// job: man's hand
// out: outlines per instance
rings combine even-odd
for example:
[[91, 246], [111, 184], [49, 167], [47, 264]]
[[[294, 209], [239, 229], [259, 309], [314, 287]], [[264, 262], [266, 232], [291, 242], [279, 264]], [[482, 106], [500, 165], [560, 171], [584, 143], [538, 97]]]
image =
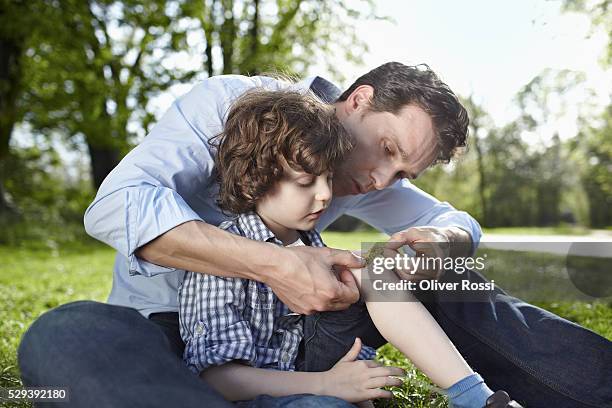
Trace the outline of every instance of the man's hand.
[[[471, 238], [467, 232], [455, 227], [448, 227], [444, 228], [428, 226], [422, 227], [412, 227], [394, 234], [389, 239], [385, 248], [385, 256], [395, 256], [399, 251], [402, 246], [407, 245], [413, 249], [417, 256], [439, 258], [444, 259], [450, 257], [464, 256], [469, 255], [469, 249], [465, 248], [471, 248]], [[434, 262], [429, 262], [430, 268], [422, 267], [417, 270], [403, 269], [396, 269], [396, 272], [400, 278], [408, 280], [417, 281], [428, 279], [438, 279], [443, 271], [435, 268]]]
[[[365, 266], [363, 259], [348, 251], [329, 248], [298, 247], [283, 248], [283, 257], [276, 262], [275, 270], [266, 276], [265, 283], [270, 286], [276, 295], [294, 312], [304, 314], [311, 314], [318, 311], [344, 310], [359, 299], [359, 291], [353, 276], [347, 268], [357, 268]], [[338, 271], [336, 276], [334, 269]]]

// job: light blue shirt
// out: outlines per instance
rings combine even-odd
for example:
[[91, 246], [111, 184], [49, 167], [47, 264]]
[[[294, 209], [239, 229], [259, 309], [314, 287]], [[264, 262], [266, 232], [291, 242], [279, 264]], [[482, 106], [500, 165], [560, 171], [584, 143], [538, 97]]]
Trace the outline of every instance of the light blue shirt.
[[[197, 220], [217, 226], [230, 218], [221, 212], [216, 203], [217, 184], [211, 177], [214, 152], [208, 147], [207, 139], [221, 132], [231, 102], [244, 92], [254, 87], [262, 87], [273, 90], [290, 86], [306, 91], [317, 78], [309, 78], [293, 86], [271, 78], [230, 75], [209, 78], [198, 84], [187, 94], [177, 99], [142, 142], [132, 150], [104, 180], [94, 200], [85, 213], [84, 222], [87, 233], [118, 250], [114, 265], [113, 286], [107, 302], [136, 309], [145, 316], [158, 312], [178, 312], [177, 291], [186, 271], [152, 264], [134, 255], [136, 250], [167, 231], [185, 222]], [[457, 226], [469, 232], [476, 247], [481, 237], [481, 228], [470, 215], [434, 198], [404, 179], [383, 190], [355, 196], [335, 197], [315, 227], [320, 232], [343, 214], [355, 216], [383, 232], [390, 234], [414, 226]]]

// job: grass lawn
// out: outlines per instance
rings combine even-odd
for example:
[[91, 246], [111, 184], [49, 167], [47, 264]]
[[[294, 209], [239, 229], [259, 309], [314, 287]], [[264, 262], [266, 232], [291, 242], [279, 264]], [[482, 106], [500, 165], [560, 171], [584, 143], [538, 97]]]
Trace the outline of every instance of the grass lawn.
[[[105, 300], [111, 286], [114, 251], [100, 244], [73, 244], [68, 247], [52, 248], [42, 246], [34, 247], [0, 247], [0, 387], [20, 387], [19, 373], [16, 364], [16, 350], [21, 336], [34, 319], [45, 311], [64, 303], [81, 299]], [[386, 346], [379, 350], [379, 359], [385, 363], [402, 366], [409, 371], [409, 379], [403, 387], [394, 389], [397, 397], [394, 401], [381, 403], [377, 406], [417, 407], [446, 406], [444, 399], [429, 390], [426, 378], [421, 374], [392, 347]], [[598, 332], [612, 340], [612, 305], [600, 303], [557, 302], [553, 304], [543, 303], [539, 305]], [[329, 246], [351, 249], [358, 249], [361, 241], [373, 241], [385, 238], [381, 234], [369, 232], [347, 234], [329, 233], [323, 235]], [[538, 256], [521, 260], [525, 268], [539, 269]]]

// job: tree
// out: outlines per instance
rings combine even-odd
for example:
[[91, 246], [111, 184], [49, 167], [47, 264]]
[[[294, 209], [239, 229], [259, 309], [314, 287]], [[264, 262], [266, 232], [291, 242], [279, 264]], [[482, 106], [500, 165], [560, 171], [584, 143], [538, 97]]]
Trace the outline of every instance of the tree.
[[470, 120], [469, 134], [471, 135], [470, 141], [470, 145], [473, 146], [476, 154], [477, 169], [479, 178], [478, 183], [478, 195], [480, 200], [481, 212], [481, 223], [489, 226], [490, 218], [488, 209], [489, 207], [487, 196], [487, 177], [485, 167], [485, 153], [483, 144], [482, 139], [493, 126], [491, 119], [486, 113], [482, 107], [477, 104], [472, 96], [461, 101], [468, 111]]
[[[581, 177], [589, 202], [589, 216], [591, 226], [599, 227], [612, 226], [612, 105], [609, 105], [601, 114], [598, 120], [582, 120], [581, 126], [582, 130], [576, 145], [582, 154], [581, 167]], [[563, 10], [583, 13], [591, 19], [593, 29], [603, 29], [608, 37], [607, 51], [601, 62], [603, 67], [609, 69], [612, 65], [612, 1], [606, 0], [587, 1], [583, 0], [565, 0]]]
[[370, 15], [347, 7], [342, 1], [300, 0], [252, 1], [213, 0], [201, 1], [163, 1], [66, 0], [45, 16], [57, 22], [57, 33], [37, 37], [37, 43], [26, 52], [28, 88], [23, 101], [30, 108], [24, 117], [38, 133], [52, 134], [59, 132], [72, 141], [86, 143], [91, 158], [92, 178], [96, 188], [138, 138], [147, 132], [156, 114], [149, 102], [154, 97], [174, 84], [221, 73], [252, 73], [274, 70], [303, 73], [316, 56], [346, 44], [345, 56], [355, 59], [364, 46], [356, 37], [350, 21]]
[[603, 29], [606, 33], [608, 37], [608, 42], [606, 54], [603, 58], [602, 62], [604, 66], [612, 66], [612, 1], [608, 0], [564, 0], [562, 8], [563, 12], [574, 12], [586, 14], [591, 20], [593, 28], [598, 29]]
[[38, 27], [36, 4], [24, 1], [3, 0], [0, 4], [0, 217], [13, 210], [7, 201], [4, 182], [8, 170], [9, 154], [9, 145], [14, 126], [23, 117], [19, 104], [23, 88], [22, 78], [23, 74], [23, 69], [22, 57], [32, 30], [29, 26]]

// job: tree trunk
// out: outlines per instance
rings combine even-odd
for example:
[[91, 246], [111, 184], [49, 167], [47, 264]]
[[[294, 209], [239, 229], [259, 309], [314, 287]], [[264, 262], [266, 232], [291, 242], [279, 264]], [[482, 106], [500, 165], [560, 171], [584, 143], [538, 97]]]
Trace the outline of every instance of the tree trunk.
[[223, 69], [223, 74], [234, 74], [233, 63], [234, 45], [236, 33], [235, 21], [233, 11], [233, 0], [224, 0], [221, 2], [222, 6], [222, 13], [224, 17], [220, 33], [220, 44], [222, 49]]
[[477, 165], [479, 176], [479, 186], [478, 190], [482, 209], [482, 226], [488, 226], [489, 218], [488, 204], [486, 198], [486, 176], [485, 172], [483, 159], [483, 155], [479, 141], [477, 135], [478, 127], [474, 126], [473, 140], [473, 144], [475, 148], [476, 152], [477, 160]]
[[121, 158], [121, 154], [119, 150], [113, 147], [105, 146], [100, 147], [91, 145], [88, 141], [88, 147], [91, 164], [91, 173], [93, 185], [96, 191], [110, 172], [119, 162]]
[[11, 135], [15, 124], [18, 119], [17, 110], [17, 101], [21, 91], [21, 67], [20, 60], [22, 47], [16, 40], [6, 39], [1, 39], [0, 42], [0, 215], [17, 212], [10, 205], [7, 199], [4, 184], [7, 168], [7, 162], [9, 154], [9, 144]]

